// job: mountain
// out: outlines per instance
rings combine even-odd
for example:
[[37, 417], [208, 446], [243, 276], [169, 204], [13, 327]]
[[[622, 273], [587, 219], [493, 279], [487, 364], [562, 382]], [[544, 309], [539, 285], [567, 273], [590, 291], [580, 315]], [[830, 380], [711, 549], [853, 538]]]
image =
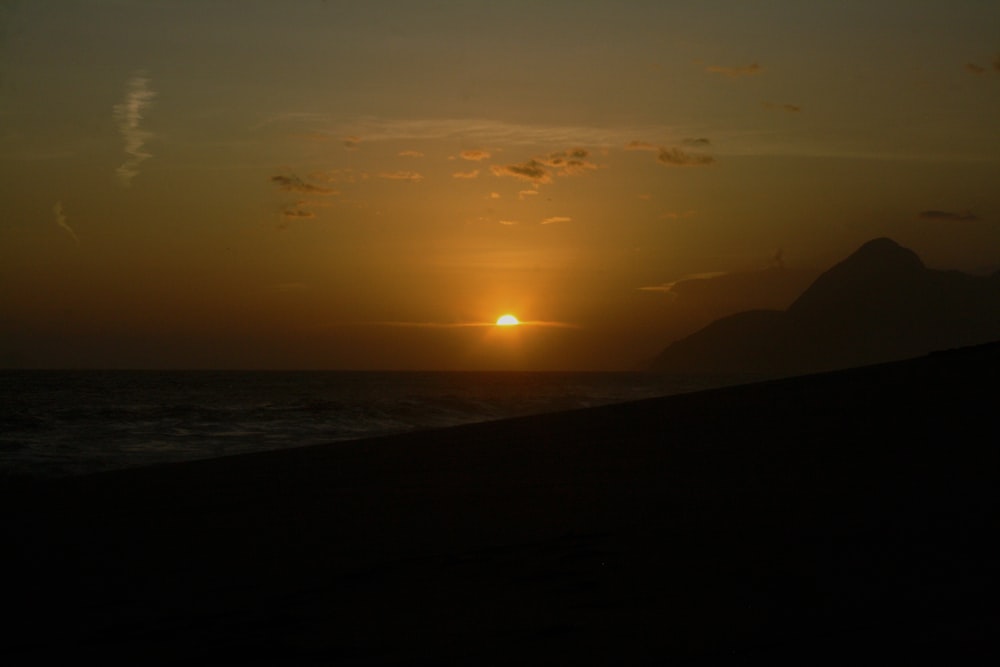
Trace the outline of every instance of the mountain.
[[957, 272], [928, 269], [914, 252], [889, 239], [880, 237], [865, 244], [847, 258], [818, 277], [786, 310], [760, 310], [743, 312], [716, 320], [701, 330], [668, 346], [650, 365], [650, 371], [686, 373], [759, 373], [778, 376], [844, 368], [913, 357], [935, 350], [965, 346], [1000, 339], [1000, 272], [986, 278]]

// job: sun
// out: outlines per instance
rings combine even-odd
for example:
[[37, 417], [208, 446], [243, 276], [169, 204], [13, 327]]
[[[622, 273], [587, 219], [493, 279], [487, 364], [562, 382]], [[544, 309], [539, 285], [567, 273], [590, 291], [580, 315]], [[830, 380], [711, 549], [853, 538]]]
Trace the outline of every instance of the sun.
[[516, 326], [520, 324], [519, 320], [514, 316], [510, 314], [505, 314], [497, 319], [496, 324], [498, 326]]

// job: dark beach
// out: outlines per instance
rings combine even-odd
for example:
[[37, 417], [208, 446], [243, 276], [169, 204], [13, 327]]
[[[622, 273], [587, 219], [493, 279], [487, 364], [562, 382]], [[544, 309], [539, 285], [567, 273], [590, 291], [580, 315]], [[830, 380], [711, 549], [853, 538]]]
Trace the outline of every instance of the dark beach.
[[910, 361], [611, 406], [346, 443], [46, 481], [12, 483], [2, 492], [4, 606], [13, 617], [4, 627], [0, 658], [5, 664], [40, 664], [48, 659], [217, 664], [569, 664], [713, 664], [763, 658], [808, 662], [830, 658], [1000, 655], [1000, 566], [995, 545], [1000, 513], [1000, 427], [997, 420], [1000, 343], [934, 354]]

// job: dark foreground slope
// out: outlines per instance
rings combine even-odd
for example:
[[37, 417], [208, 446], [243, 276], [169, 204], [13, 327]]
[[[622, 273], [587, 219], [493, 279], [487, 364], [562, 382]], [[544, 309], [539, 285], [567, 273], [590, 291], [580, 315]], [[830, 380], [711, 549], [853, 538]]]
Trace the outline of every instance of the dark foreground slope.
[[7, 490], [3, 495], [4, 607], [16, 616], [4, 626], [0, 658], [5, 664], [41, 663], [44, 658], [141, 662], [312, 664], [673, 664], [739, 662], [752, 657], [812, 663], [825, 658], [923, 657], [938, 652], [957, 657], [1000, 653], [1000, 568], [995, 549], [1000, 503], [1000, 427], [996, 418], [1000, 346], [988, 345], [882, 366], [593, 409], [365, 441], [98, 475]]
[[916, 254], [885, 237], [866, 242], [854, 253], [818, 277], [785, 311], [765, 310], [747, 311], [716, 320], [703, 329], [668, 346], [652, 363], [650, 369], [663, 372], [728, 373], [752, 372], [781, 376], [851, 367], [915, 357], [934, 350], [982, 343], [1000, 338], [1000, 273], [987, 277], [926, 268]]

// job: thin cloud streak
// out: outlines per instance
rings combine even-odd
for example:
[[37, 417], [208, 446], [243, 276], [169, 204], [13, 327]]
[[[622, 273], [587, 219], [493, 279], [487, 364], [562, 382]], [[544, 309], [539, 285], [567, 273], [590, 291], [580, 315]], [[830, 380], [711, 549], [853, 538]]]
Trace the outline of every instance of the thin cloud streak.
[[149, 107], [156, 93], [149, 88], [149, 79], [141, 73], [137, 73], [127, 82], [127, 92], [124, 102], [113, 107], [113, 114], [125, 144], [124, 150], [128, 157], [124, 163], [116, 170], [120, 183], [128, 188], [137, 174], [139, 165], [152, 155], [145, 150], [145, 144], [154, 135], [140, 128], [144, 110]]
[[[321, 127], [323, 134], [344, 137], [355, 149], [363, 136], [365, 142], [443, 140], [488, 146], [498, 143], [541, 146], [556, 145], [620, 146], [626, 144], [636, 136], [666, 136], [688, 133], [684, 128], [657, 125], [641, 126], [630, 125], [612, 126], [521, 124], [486, 118], [392, 119], [371, 116], [346, 118], [330, 114], [295, 112], [284, 112], [270, 115], [255, 126], [258, 130], [266, 126], [288, 124], [295, 126]], [[463, 159], [476, 161], [492, 157], [492, 152], [479, 149], [467, 149], [458, 155]]]
[[[373, 321], [371, 322], [345, 323], [334, 326], [347, 327], [387, 327], [410, 328], [451, 329], [474, 328], [501, 328], [493, 321], [467, 322], [418, 322], [396, 321]], [[516, 329], [520, 327], [580, 328], [580, 326], [572, 323], [555, 321], [533, 320], [523, 320], [513, 327], [501, 327], [505, 329]]]
[[791, 113], [796, 113], [801, 112], [801, 107], [791, 104], [786, 103], [782, 104], [778, 104], [769, 102], [764, 102], [763, 105], [766, 109], [772, 110], [783, 111]]
[[637, 288], [640, 291], [662, 292], [667, 293], [672, 291], [677, 284], [688, 281], [697, 280], [704, 280], [716, 278], [727, 275], [727, 272], [702, 272], [700, 273], [688, 274], [670, 282], [652, 286], [645, 286]]
[[919, 218], [929, 220], [967, 222], [971, 222], [980, 220], [979, 216], [969, 210], [958, 212], [954, 212], [935, 210], [926, 210], [919, 213]]
[[58, 226], [64, 230], [79, 244], [80, 241], [78, 237], [67, 221], [61, 201], [57, 201], [53, 207], [53, 212], [55, 217], [55, 221]]
[[658, 161], [665, 165], [672, 166], [707, 166], [712, 164], [716, 161], [712, 156], [689, 153], [676, 148], [661, 148], [657, 156]]
[[284, 175], [275, 175], [269, 179], [278, 186], [281, 190], [304, 194], [327, 195], [337, 194], [334, 189], [307, 183], [294, 174], [286, 176]]
[[378, 174], [378, 177], [382, 179], [393, 180], [403, 180], [415, 183], [422, 180], [423, 176], [419, 173], [411, 171], [400, 170], [395, 172], [383, 172]]
[[479, 161], [490, 158], [492, 154], [488, 151], [482, 150], [463, 150], [460, 155], [462, 159], [470, 161]]

